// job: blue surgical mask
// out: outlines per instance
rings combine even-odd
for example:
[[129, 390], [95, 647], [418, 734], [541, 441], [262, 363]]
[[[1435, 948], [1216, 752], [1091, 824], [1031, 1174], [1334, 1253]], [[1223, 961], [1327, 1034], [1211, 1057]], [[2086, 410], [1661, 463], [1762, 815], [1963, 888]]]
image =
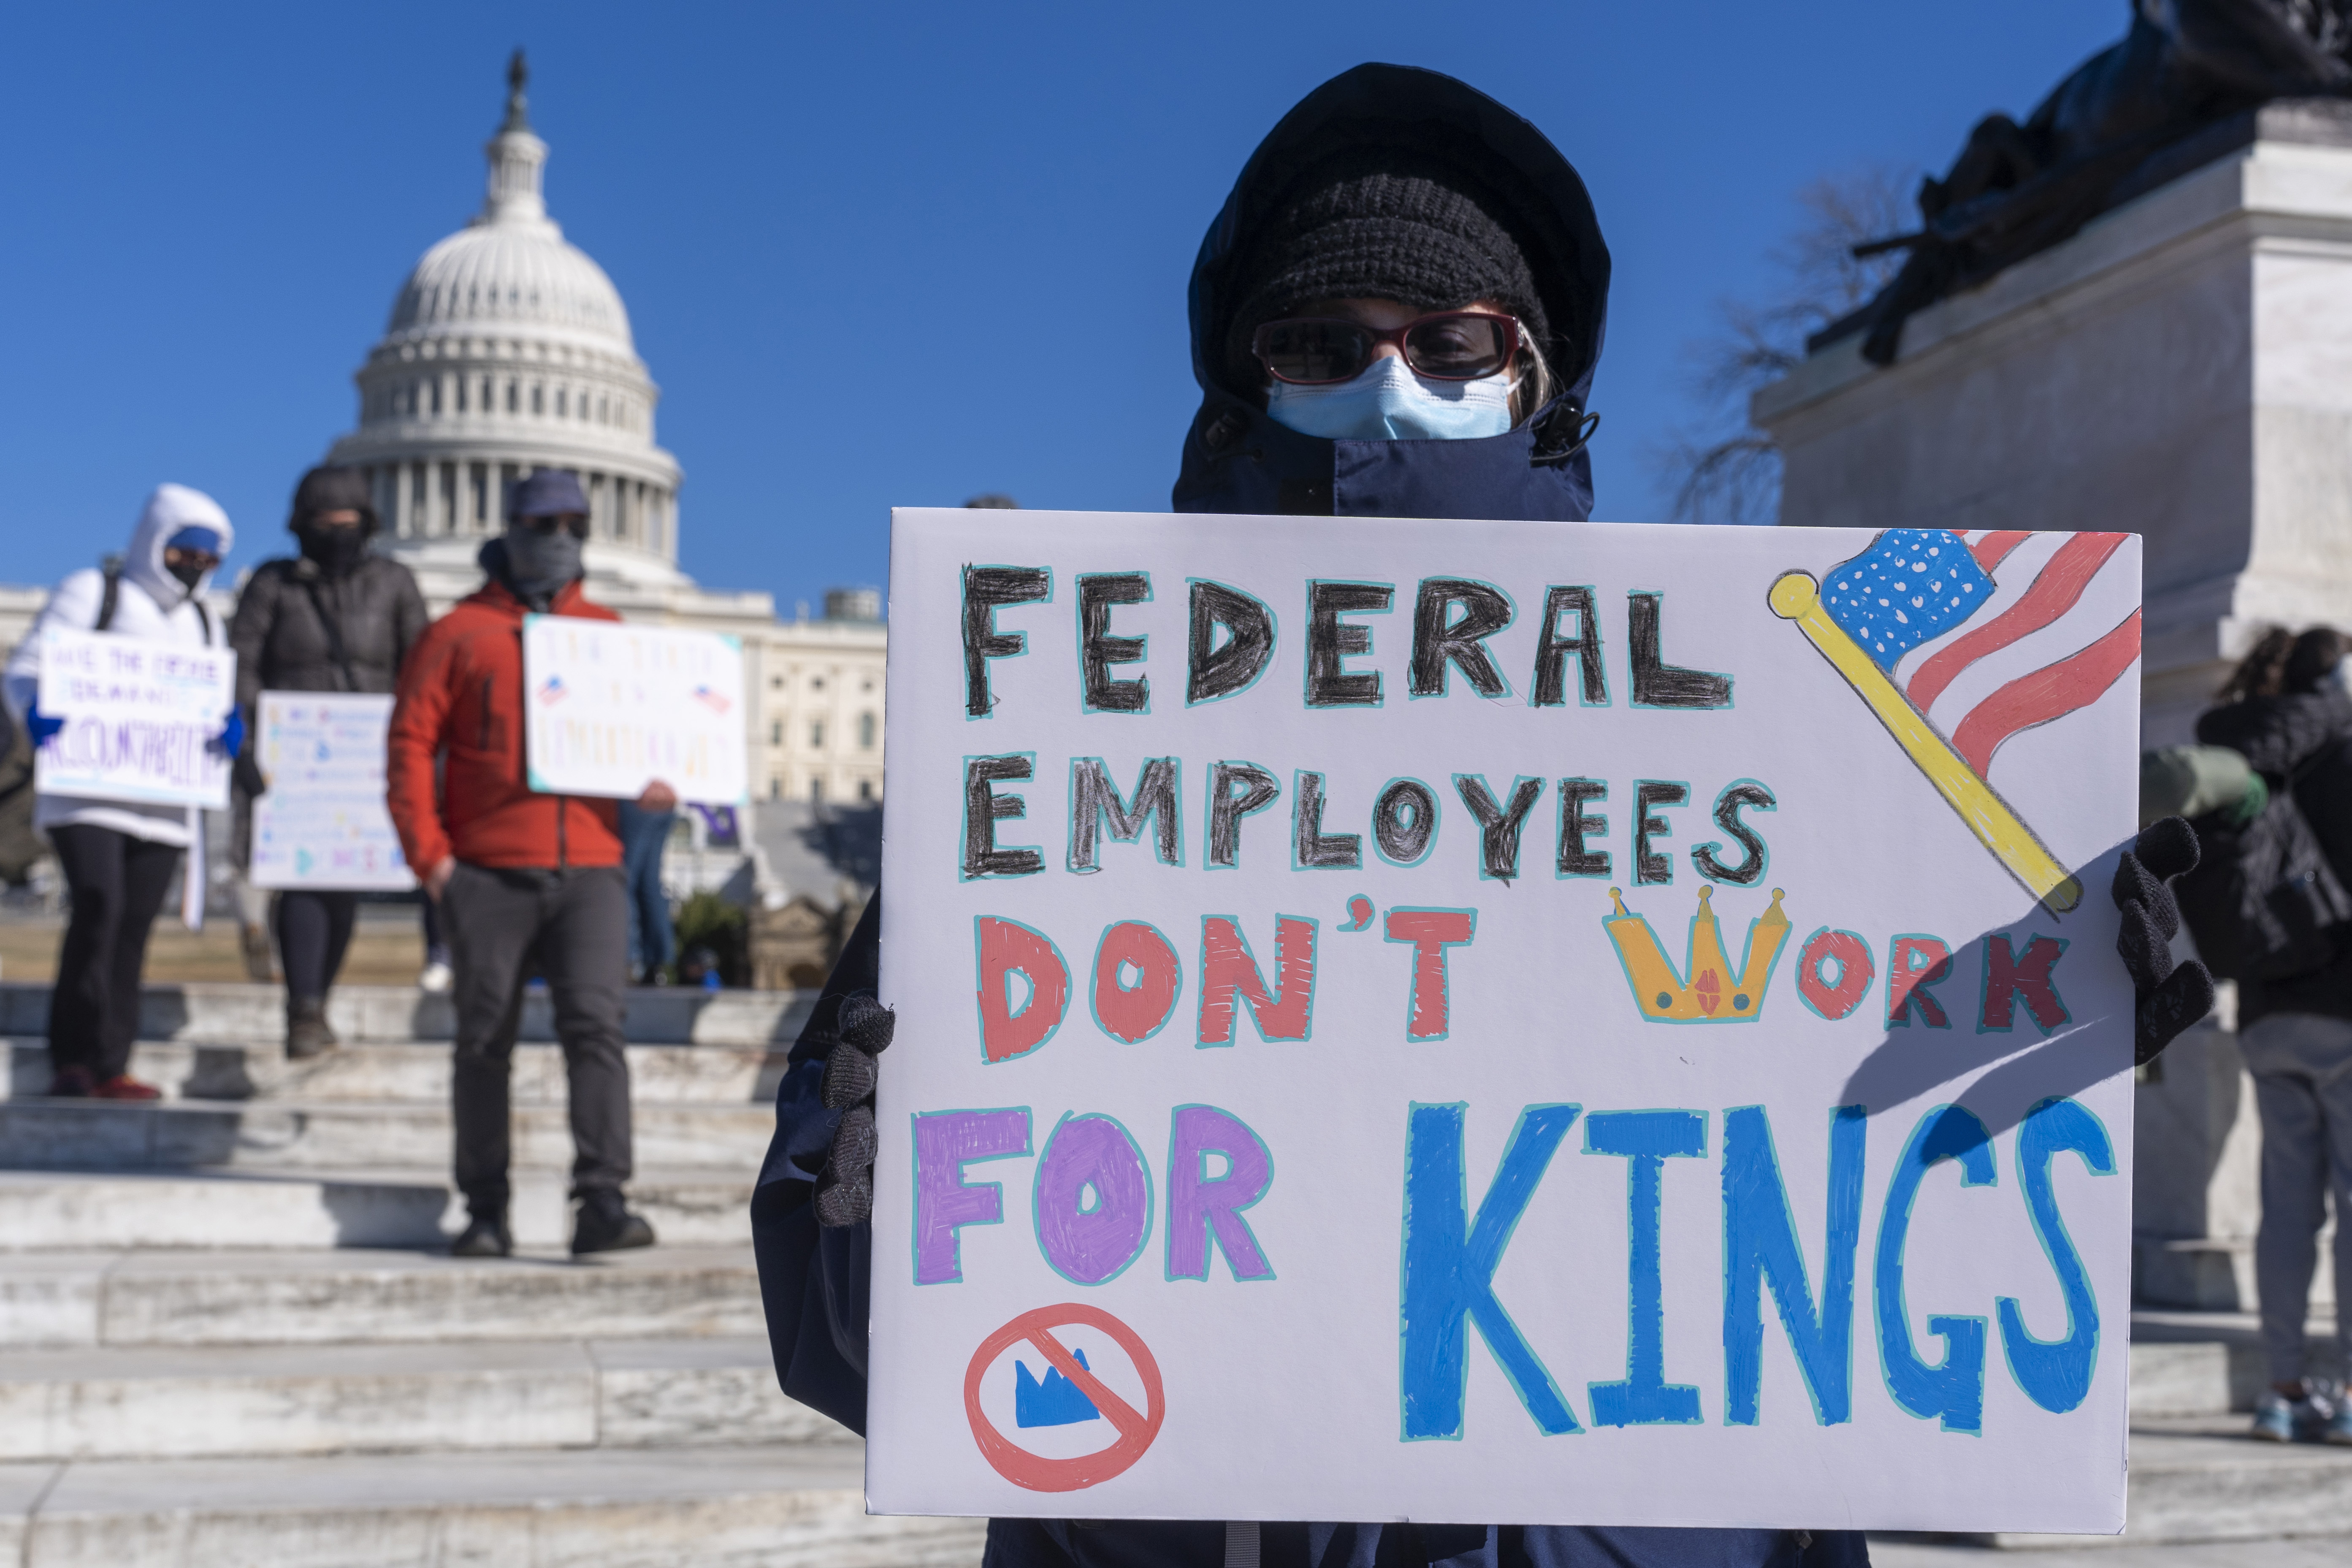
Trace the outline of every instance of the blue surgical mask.
[[1401, 355], [1382, 355], [1357, 377], [1343, 383], [1308, 386], [1276, 381], [1269, 387], [1267, 412], [1277, 423], [1302, 434], [1331, 439], [1454, 439], [1488, 437], [1508, 433], [1513, 424], [1510, 403], [1514, 382], [1505, 374], [1470, 381], [1436, 381], [1414, 374]]

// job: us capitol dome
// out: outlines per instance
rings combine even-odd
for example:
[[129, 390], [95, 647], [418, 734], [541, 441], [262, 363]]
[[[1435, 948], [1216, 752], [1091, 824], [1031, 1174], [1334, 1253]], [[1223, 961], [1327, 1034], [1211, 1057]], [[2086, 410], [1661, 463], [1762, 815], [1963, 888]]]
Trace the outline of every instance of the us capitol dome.
[[324, 460], [364, 470], [386, 535], [379, 546], [414, 570], [435, 615], [481, 584], [478, 551], [502, 529], [504, 488], [538, 468], [569, 469], [579, 478], [593, 511], [586, 555], [589, 594], [629, 620], [732, 633], [744, 639], [754, 793], [790, 799], [875, 800], [881, 795], [883, 633], [878, 594], [865, 588], [828, 592], [823, 618], [778, 621], [770, 594], [707, 591], [678, 568], [680, 464], [655, 440], [658, 390], [635, 350], [625, 304], [606, 273], [549, 216], [541, 182], [550, 150], [529, 122], [521, 51], [510, 64], [505, 120], [486, 147], [488, 168], [485, 204], [466, 226], [427, 248], [399, 288], [386, 329], [357, 373], [358, 427], [334, 443]]

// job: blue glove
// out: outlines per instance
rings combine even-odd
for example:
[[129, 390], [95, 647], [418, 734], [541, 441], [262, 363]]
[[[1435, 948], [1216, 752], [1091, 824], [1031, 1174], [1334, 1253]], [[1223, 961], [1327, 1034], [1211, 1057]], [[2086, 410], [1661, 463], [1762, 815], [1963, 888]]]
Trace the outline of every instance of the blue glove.
[[27, 709], [26, 718], [26, 729], [32, 743], [37, 748], [64, 729], [66, 721], [43, 715], [37, 703]]
[[243, 749], [246, 731], [241, 710], [233, 706], [227, 715], [223, 730], [211, 744], [213, 749], [220, 755], [232, 760], [238, 756]]

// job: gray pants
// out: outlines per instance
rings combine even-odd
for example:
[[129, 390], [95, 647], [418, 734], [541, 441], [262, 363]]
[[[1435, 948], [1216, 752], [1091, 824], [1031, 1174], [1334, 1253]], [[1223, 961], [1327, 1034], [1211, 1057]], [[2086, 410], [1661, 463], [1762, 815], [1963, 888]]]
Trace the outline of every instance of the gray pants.
[[2352, 1322], [2352, 1020], [2292, 1013], [2268, 1015], [2248, 1026], [2240, 1037], [2241, 1050], [2254, 1083], [2262, 1135], [2261, 1180], [2262, 1215], [2256, 1246], [2256, 1273], [2264, 1344], [2273, 1382], [2293, 1382], [2304, 1376], [2305, 1318], [2326, 1194], [2334, 1192], [2336, 1217], [2334, 1254], [2338, 1356], [2344, 1353]]
[[517, 1039], [527, 979], [534, 967], [548, 980], [567, 1068], [574, 1194], [621, 1187], [632, 1174], [631, 1107], [623, 1029], [627, 918], [622, 868], [496, 869], [459, 863], [441, 899], [441, 914], [452, 956], [457, 1030], [452, 1084], [456, 1182], [476, 1212], [504, 1209], [509, 1197], [511, 1053]]

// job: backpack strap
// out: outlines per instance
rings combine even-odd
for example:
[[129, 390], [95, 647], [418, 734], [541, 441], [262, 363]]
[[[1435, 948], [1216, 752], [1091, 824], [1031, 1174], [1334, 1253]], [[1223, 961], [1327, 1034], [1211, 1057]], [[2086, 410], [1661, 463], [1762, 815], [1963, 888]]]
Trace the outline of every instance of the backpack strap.
[[330, 612], [315, 575], [301, 578], [315, 614], [322, 627], [329, 648], [330, 657], [341, 674], [345, 690], [356, 692], [360, 689], [337, 617]]
[[102, 634], [109, 630], [117, 612], [123, 568], [122, 557], [110, 553], [101, 563], [104, 583], [101, 602], [98, 616], [92, 629]]

